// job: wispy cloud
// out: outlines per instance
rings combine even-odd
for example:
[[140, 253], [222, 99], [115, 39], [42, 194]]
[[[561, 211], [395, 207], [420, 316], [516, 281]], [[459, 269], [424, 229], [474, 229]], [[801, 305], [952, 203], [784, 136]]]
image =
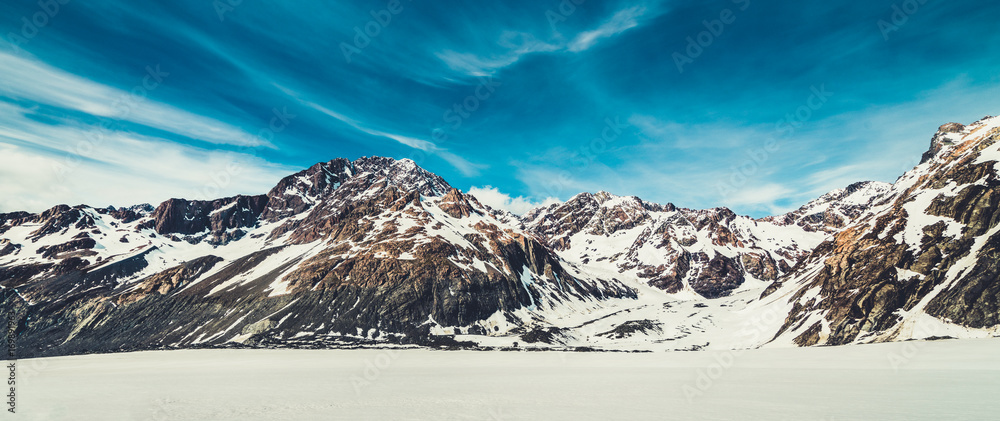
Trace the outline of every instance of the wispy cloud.
[[518, 62], [523, 57], [530, 54], [558, 51], [564, 46], [540, 41], [533, 35], [529, 33], [508, 31], [501, 35], [498, 45], [506, 49], [494, 56], [486, 57], [471, 53], [462, 53], [451, 50], [446, 50], [436, 53], [436, 56], [450, 68], [454, 70], [471, 76], [478, 77], [493, 75], [499, 70]]
[[504, 31], [496, 44], [503, 49], [492, 54], [458, 52], [448, 49], [439, 52], [435, 55], [451, 69], [473, 77], [492, 75], [501, 70], [517, 63], [524, 57], [531, 54], [566, 51], [578, 53], [589, 49], [602, 39], [613, 37], [641, 24], [640, 20], [649, 10], [646, 6], [640, 5], [619, 10], [597, 28], [580, 32], [568, 42], [560, 34], [554, 42], [542, 42], [539, 37], [527, 32]]
[[475, 164], [445, 149], [439, 147], [430, 141], [402, 135], [385, 132], [367, 127], [355, 120], [341, 113], [334, 111], [315, 103], [299, 99], [306, 105], [343, 123], [363, 133], [373, 136], [385, 138], [395, 141], [406, 146], [439, 156], [457, 169], [466, 176], [477, 176], [484, 166]]
[[669, 144], [676, 150], [693, 149], [729, 149], [743, 147], [760, 141], [767, 133], [763, 130], [759, 130], [753, 127], [741, 127], [737, 130], [730, 124], [722, 122], [710, 125], [696, 125], [684, 124], [673, 121], [665, 121], [652, 116], [636, 114], [628, 118], [628, 123], [640, 130], [640, 135], [644, 140], [658, 144]]
[[168, 83], [170, 69], [161, 68], [157, 63], [150, 63], [146, 75], [135, 79], [135, 86], [123, 90], [104, 85], [59, 69], [39, 61], [0, 51], [0, 95], [85, 113], [93, 116], [131, 122], [209, 143], [246, 146], [274, 146], [238, 128], [222, 122], [154, 101], [148, 97], [150, 91], [164, 83]]
[[0, 114], [3, 127], [0, 131], [0, 192], [0, 211], [28, 210], [39, 211], [58, 204], [129, 205], [144, 202], [157, 203], [170, 198], [209, 199], [237, 194], [263, 194], [282, 177], [294, 171], [292, 167], [270, 163], [250, 153], [239, 153], [205, 149], [153, 137], [117, 131], [107, 132], [98, 145], [89, 136], [94, 128], [72, 124], [48, 124], [37, 121], [33, 111], [0, 102]]
[[574, 52], [578, 52], [586, 50], [593, 46], [598, 40], [614, 36], [639, 25], [637, 19], [645, 14], [648, 9], [644, 6], [634, 6], [617, 12], [606, 22], [597, 28], [593, 30], [583, 32], [577, 35], [575, 39], [568, 44], [568, 50]]

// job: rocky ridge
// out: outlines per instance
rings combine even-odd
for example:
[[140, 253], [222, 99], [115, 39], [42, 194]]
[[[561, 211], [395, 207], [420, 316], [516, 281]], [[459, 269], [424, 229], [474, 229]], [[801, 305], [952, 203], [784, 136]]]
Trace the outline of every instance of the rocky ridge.
[[997, 328], [1000, 285], [997, 264], [997, 245], [1000, 240], [1000, 202], [997, 166], [1000, 159], [1000, 118], [993, 117], [969, 125], [947, 124], [940, 129], [922, 163], [902, 176], [875, 202], [870, 204], [852, 223], [818, 246], [794, 273], [765, 291], [765, 295], [774, 294], [778, 303], [792, 307], [776, 335], [777, 339], [801, 345], [827, 344], [832, 345], [934, 336], [987, 336]]

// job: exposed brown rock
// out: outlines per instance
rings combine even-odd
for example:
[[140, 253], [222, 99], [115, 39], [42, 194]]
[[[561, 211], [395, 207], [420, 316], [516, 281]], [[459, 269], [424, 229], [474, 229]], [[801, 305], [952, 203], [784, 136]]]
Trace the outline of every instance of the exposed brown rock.
[[263, 211], [268, 199], [263, 195], [257, 196], [239, 196], [211, 201], [190, 201], [183, 199], [171, 199], [158, 206], [152, 215], [155, 231], [160, 235], [170, 234], [193, 235], [208, 232], [214, 243], [223, 244], [242, 236], [242, 232], [235, 231], [235, 229], [253, 227], [257, 225], [258, 219]]

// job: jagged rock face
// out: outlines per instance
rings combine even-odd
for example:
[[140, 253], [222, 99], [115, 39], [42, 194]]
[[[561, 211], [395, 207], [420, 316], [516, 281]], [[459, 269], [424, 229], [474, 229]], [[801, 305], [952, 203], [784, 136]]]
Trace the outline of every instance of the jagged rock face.
[[108, 229], [120, 222], [115, 216], [128, 216], [124, 214], [103, 212], [107, 215], [107, 223], [96, 224], [103, 216], [101, 210], [80, 206], [72, 207], [60, 205], [38, 214], [19, 212], [0, 215], [0, 234], [9, 237], [0, 239], [0, 286], [5, 288], [18, 286], [34, 276], [43, 274], [47, 271], [53, 276], [62, 275], [75, 269], [99, 264], [103, 258], [110, 255], [97, 239], [105, 240], [113, 234]]
[[111, 207], [104, 209], [96, 209], [97, 212], [103, 214], [108, 214], [122, 223], [128, 224], [148, 216], [154, 212], [155, 208], [148, 204], [142, 204], [124, 208], [117, 208]]
[[464, 195], [457, 189], [452, 188], [441, 200], [438, 205], [440, 208], [453, 218], [459, 218], [468, 217], [474, 215], [484, 215], [483, 207], [474, 197]]
[[440, 177], [419, 167], [411, 160], [396, 160], [380, 157], [365, 157], [352, 162], [345, 159], [337, 159], [324, 163], [318, 163], [308, 169], [282, 179], [268, 194], [269, 201], [262, 219], [274, 221], [313, 209], [316, 204], [329, 205], [327, 209], [337, 209], [364, 191], [373, 191], [389, 186], [393, 186], [404, 192], [414, 192], [429, 196], [439, 196], [451, 190], [451, 186]]
[[769, 254], [759, 253], [747, 253], [740, 256], [742, 266], [746, 272], [759, 279], [766, 280], [776, 280], [781, 274], [789, 271], [790, 267], [786, 264], [782, 266], [777, 263]]
[[319, 200], [337, 188], [353, 175], [353, 167], [351, 161], [344, 159], [336, 159], [325, 163], [318, 163], [307, 169], [283, 179], [267, 194], [269, 199], [267, 208], [262, 216], [265, 220], [274, 221], [287, 217], [296, 215], [308, 209]]
[[[602, 192], [595, 194], [583, 193], [564, 203], [532, 210], [522, 218], [526, 228], [559, 252], [561, 256], [597, 272], [610, 272], [673, 293], [687, 290], [704, 297], [713, 298], [725, 296], [742, 286], [749, 276], [759, 281], [771, 281], [787, 270], [814, 245], [822, 241], [823, 233], [801, 235], [801, 229], [739, 216], [725, 208], [702, 210], [679, 209], [672, 204], [660, 205], [646, 202], [634, 197], [620, 197]], [[788, 239], [791, 232], [806, 240], [802, 244]]]
[[[378, 197], [352, 203], [333, 218], [317, 218], [315, 209], [297, 229], [287, 234], [295, 243], [304, 244], [318, 238], [328, 239], [332, 246], [305, 260], [284, 278], [290, 291], [309, 291], [326, 290], [354, 296], [368, 309], [363, 320], [406, 323], [422, 323], [430, 317], [439, 324], [465, 326], [496, 313], [553, 301], [602, 295], [609, 297], [635, 296], [628, 288], [605, 283], [594, 287], [565, 271], [557, 258], [533, 238], [502, 228], [476, 200], [453, 189], [444, 196], [422, 200], [418, 193], [405, 194], [394, 187], [386, 187]], [[308, 225], [315, 218], [324, 223], [317, 229]]]
[[6, 239], [0, 239], [0, 257], [16, 253], [20, 249], [20, 245], [13, 244], [10, 240]]
[[[992, 118], [967, 126], [944, 126], [935, 138], [954, 138], [954, 144], [942, 148], [932, 157], [899, 179], [888, 196], [894, 198], [889, 204], [871, 209], [850, 226], [816, 249], [794, 277], [782, 283], [795, 285], [790, 301], [795, 305], [778, 335], [794, 336], [798, 344], [826, 343], [833, 344], [892, 339], [927, 315], [972, 328], [997, 326], [997, 233], [1000, 229], [1000, 182], [997, 175], [1000, 119]], [[767, 293], [777, 292], [782, 288], [770, 288]]]
[[40, 247], [38, 251], [44, 259], [58, 256], [63, 253], [71, 252], [89, 249], [93, 249], [96, 245], [96, 241], [91, 238], [85, 233], [81, 233], [82, 237], [57, 245]]
[[890, 183], [866, 181], [852, 184], [846, 188], [834, 190], [814, 200], [794, 211], [783, 215], [765, 217], [760, 220], [782, 225], [797, 225], [808, 231], [814, 231], [832, 233], [838, 232], [855, 221], [867, 211], [877, 206], [884, 205], [893, 199]]
[[162, 235], [177, 234], [188, 236], [208, 234], [212, 236], [212, 241], [217, 244], [240, 238], [243, 234], [242, 228], [255, 227], [268, 199], [266, 195], [257, 196], [239, 196], [211, 201], [190, 201], [182, 199], [171, 199], [158, 206], [152, 215], [152, 224], [155, 232]]
[[533, 232], [545, 238], [552, 239], [558, 250], [564, 250], [569, 247], [569, 240], [572, 235], [582, 231], [589, 234], [609, 236], [619, 231], [634, 228], [648, 218], [650, 211], [656, 212], [674, 208], [672, 204], [664, 206], [646, 202], [634, 197], [622, 198], [606, 192], [599, 192], [595, 194], [583, 193], [562, 204], [555, 204], [545, 208], [537, 208], [530, 211], [523, 218], [525, 225], [531, 227]]
[[699, 253], [696, 261], [700, 263], [705, 263], [703, 269], [691, 283], [691, 287], [698, 293], [707, 298], [716, 298], [724, 296], [741, 285], [745, 281], [741, 269], [733, 260], [721, 255], [717, 255], [713, 258], [709, 259], [704, 253]]
[[70, 207], [66, 205], [58, 205], [37, 215], [22, 216], [21, 218], [7, 220], [12, 226], [22, 225], [28, 223], [38, 223], [41, 225], [32, 232], [29, 238], [35, 240], [54, 233], [63, 232], [71, 227], [82, 229], [95, 228], [92, 217], [81, 212], [85, 207], [83, 206]]
[[[292, 189], [272, 190], [265, 219], [282, 214], [275, 209], [288, 209], [282, 207], [285, 202], [295, 203], [301, 202], [313, 204], [307, 209], [293, 214], [306, 213], [306, 217], [287, 220], [271, 234], [273, 239], [292, 231], [289, 241], [298, 244], [304, 244], [326, 236], [343, 227], [340, 216], [363, 206], [358, 199], [385, 194], [404, 196], [411, 201], [423, 196], [435, 197], [443, 195], [453, 189], [443, 179], [421, 168], [410, 160], [397, 161], [387, 158], [375, 157], [361, 159], [345, 164], [341, 159], [311, 167], [304, 175], [291, 177], [296, 181], [307, 175], [311, 178], [319, 177], [315, 173], [322, 174], [322, 178], [337, 181], [327, 182], [315, 195], [303, 187], [308, 184], [295, 184]], [[288, 185], [289, 177], [281, 181]]]
[[32, 218], [35, 216], [27, 212], [19, 211], [21, 212], [4, 213], [0, 213], [0, 234], [5, 233], [10, 227], [19, 225]]
[[1000, 235], [993, 234], [975, 254], [976, 263], [968, 273], [963, 275], [960, 281], [932, 299], [926, 307], [926, 313], [947, 321], [974, 328], [988, 328], [1000, 324], [1000, 255]]
[[958, 135], [965, 131], [965, 126], [961, 124], [952, 122], [939, 127], [938, 131], [932, 139], [930, 147], [923, 155], [921, 160], [921, 164], [926, 162], [937, 156], [938, 153], [944, 149], [955, 144]]

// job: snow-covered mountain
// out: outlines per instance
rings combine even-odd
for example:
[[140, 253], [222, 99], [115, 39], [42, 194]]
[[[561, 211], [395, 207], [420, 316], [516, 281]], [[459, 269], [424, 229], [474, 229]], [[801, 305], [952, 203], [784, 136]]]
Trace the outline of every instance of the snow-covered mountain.
[[859, 218], [864, 212], [893, 198], [892, 184], [882, 182], [866, 181], [852, 184], [848, 187], [832, 191], [810, 202], [796, 210], [783, 215], [766, 217], [761, 220], [780, 225], [797, 225], [807, 231], [817, 231], [832, 233], [839, 231]]
[[24, 325], [21, 346], [26, 355], [61, 354], [122, 347], [193, 346], [205, 344], [313, 341], [328, 344], [366, 340], [427, 343], [429, 330], [444, 326], [464, 331], [505, 333], [522, 322], [513, 315], [517, 311], [581, 311], [600, 306], [601, 300], [636, 297], [635, 289], [620, 282], [595, 277], [564, 261], [519, 227], [497, 220], [484, 206], [408, 160], [363, 158], [353, 162], [340, 159], [317, 165], [282, 180], [268, 195], [232, 197], [213, 201], [168, 200], [152, 211], [148, 205], [126, 210], [60, 206], [36, 215], [21, 213], [0, 215], [0, 278], [5, 291], [5, 306], [19, 307]]
[[789, 314], [778, 332], [778, 341], [791, 341], [799, 345], [855, 343], [940, 336], [981, 337], [997, 335], [1000, 315], [1000, 181], [997, 174], [1000, 156], [1000, 117], [993, 117], [965, 126], [954, 123], [941, 126], [921, 164], [902, 176], [875, 201], [868, 204], [851, 223], [815, 249], [796, 271], [765, 291], [766, 301], [790, 307]]
[[564, 258], [581, 266], [593, 273], [604, 273], [653, 286], [669, 293], [695, 297], [718, 298], [742, 287], [759, 288], [787, 273], [797, 260], [823, 241], [825, 235], [804, 230], [797, 226], [784, 226], [768, 221], [757, 221], [723, 208], [702, 210], [680, 209], [671, 204], [661, 205], [645, 202], [636, 197], [620, 197], [604, 192], [579, 194], [567, 202], [533, 210], [524, 216], [523, 222], [527, 230], [546, 242]]
[[943, 125], [920, 165], [893, 184], [864, 182], [833, 191], [788, 214], [753, 220], [724, 208], [690, 210], [601, 192], [580, 194], [565, 202], [532, 210], [522, 217], [487, 207], [411, 161], [376, 157], [324, 162], [282, 179], [268, 194], [203, 201], [172, 199], [157, 206], [143, 205], [119, 209], [61, 205], [36, 215], [24, 212], [0, 214], [0, 283], [5, 311], [0, 320], [18, 324], [20, 356], [36, 356], [168, 347], [235, 346], [329, 347], [380, 344], [503, 347], [527, 343], [543, 347], [647, 350], [757, 347], [766, 344], [837, 344], [934, 336], [988, 336], [998, 327], [996, 250], [998, 130], [1000, 117], [968, 125]]

